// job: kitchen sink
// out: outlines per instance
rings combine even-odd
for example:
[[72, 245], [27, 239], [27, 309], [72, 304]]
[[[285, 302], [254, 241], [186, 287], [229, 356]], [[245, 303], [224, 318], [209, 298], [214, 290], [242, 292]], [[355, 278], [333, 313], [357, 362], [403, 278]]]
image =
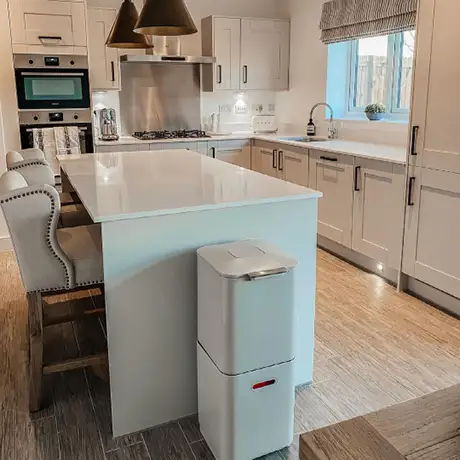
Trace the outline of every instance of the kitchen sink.
[[301, 137], [297, 136], [293, 136], [291, 137], [278, 137], [279, 140], [289, 141], [302, 142], [308, 143], [319, 142], [324, 142], [329, 140], [329, 139], [325, 137], [309, 136], [305, 136]]

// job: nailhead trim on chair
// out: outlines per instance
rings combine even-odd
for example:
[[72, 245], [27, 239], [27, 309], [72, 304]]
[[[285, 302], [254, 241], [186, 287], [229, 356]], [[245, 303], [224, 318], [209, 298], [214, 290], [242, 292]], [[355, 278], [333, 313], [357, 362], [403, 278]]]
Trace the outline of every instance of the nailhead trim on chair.
[[14, 165], [9, 168], [9, 170], [15, 171], [13, 170], [19, 170], [27, 167], [34, 166], [43, 166], [46, 164], [42, 161], [38, 160], [31, 160], [31, 161], [26, 163], [22, 162], [22, 164], [18, 165]]
[[44, 190], [37, 190], [35, 191], [22, 193], [3, 200], [0, 200], [0, 204], [7, 203], [13, 200], [21, 198], [35, 194], [43, 194], [49, 197], [51, 202], [51, 211], [49, 219], [48, 218], [47, 229], [46, 242], [54, 257], [59, 260], [60, 263], [64, 269], [65, 273], [65, 287], [60, 287], [48, 289], [44, 289], [32, 291], [30, 292], [45, 292], [54, 291], [67, 290], [71, 289], [70, 282], [70, 276], [69, 271], [67, 266], [60, 256], [56, 252], [53, 247], [51, 243], [51, 227], [53, 219], [56, 209], [55, 202], [51, 194]]

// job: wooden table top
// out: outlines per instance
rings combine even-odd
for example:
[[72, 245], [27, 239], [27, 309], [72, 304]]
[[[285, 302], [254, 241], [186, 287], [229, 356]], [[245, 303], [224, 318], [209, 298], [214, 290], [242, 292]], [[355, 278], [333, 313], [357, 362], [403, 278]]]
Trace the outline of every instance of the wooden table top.
[[450, 388], [364, 416], [304, 434], [300, 437], [300, 460], [433, 460], [451, 460], [460, 459], [460, 384]]

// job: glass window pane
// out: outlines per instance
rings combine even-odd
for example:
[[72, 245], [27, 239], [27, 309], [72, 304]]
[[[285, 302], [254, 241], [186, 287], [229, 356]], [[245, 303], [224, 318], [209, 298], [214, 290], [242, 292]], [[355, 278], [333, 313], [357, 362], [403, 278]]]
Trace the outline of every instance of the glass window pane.
[[362, 108], [372, 103], [385, 103], [386, 99], [386, 81], [388, 69], [388, 36], [379, 36], [358, 40], [357, 49], [357, 55], [353, 78], [354, 84], [354, 88], [352, 88], [352, 102], [355, 107]]
[[398, 109], [409, 110], [411, 101], [412, 78], [414, 57], [415, 37], [415, 31], [403, 32], [400, 44], [400, 51], [398, 55], [398, 65], [396, 69], [396, 106]]

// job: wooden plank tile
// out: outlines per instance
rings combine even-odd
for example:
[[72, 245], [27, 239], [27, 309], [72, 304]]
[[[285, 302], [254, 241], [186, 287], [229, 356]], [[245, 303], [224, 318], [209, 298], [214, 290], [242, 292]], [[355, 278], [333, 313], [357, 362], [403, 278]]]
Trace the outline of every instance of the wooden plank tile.
[[460, 436], [457, 436], [446, 441], [416, 452], [407, 456], [407, 460], [458, 460], [460, 457]]
[[189, 417], [181, 419], [178, 422], [188, 442], [191, 443], [199, 441], [204, 439], [200, 431], [199, 426], [198, 415], [194, 415]]
[[148, 430], [142, 433], [144, 440], [152, 458], [156, 460], [194, 460], [194, 456], [188, 443], [178, 423], [172, 423], [167, 425]]
[[460, 384], [456, 386], [401, 404], [364, 417], [374, 428], [398, 450], [404, 455], [409, 455], [415, 452], [443, 442], [458, 435], [460, 428]]
[[215, 458], [205, 441], [199, 441], [192, 444], [191, 445], [192, 450], [196, 460], [215, 460]]
[[33, 422], [28, 424], [29, 431], [29, 435], [28, 437], [30, 442], [23, 446], [24, 450], [24, 457], [18, 456], [20, 458], [34, 460], [41, 460], [60, 459], [60, 449], [55, 416]]
[[106, 460], [152, 460], [143, 442], [129, 446], [126, 446], [120, 449], [106, 453]]
[[301, 435], [300, 440], [300, 460], [325, 460], [329, 459], [340, 460], [406, 460], [388, 441], [386, 441], [364, 418], [360, 417], [348, 421], [315, 431]]

